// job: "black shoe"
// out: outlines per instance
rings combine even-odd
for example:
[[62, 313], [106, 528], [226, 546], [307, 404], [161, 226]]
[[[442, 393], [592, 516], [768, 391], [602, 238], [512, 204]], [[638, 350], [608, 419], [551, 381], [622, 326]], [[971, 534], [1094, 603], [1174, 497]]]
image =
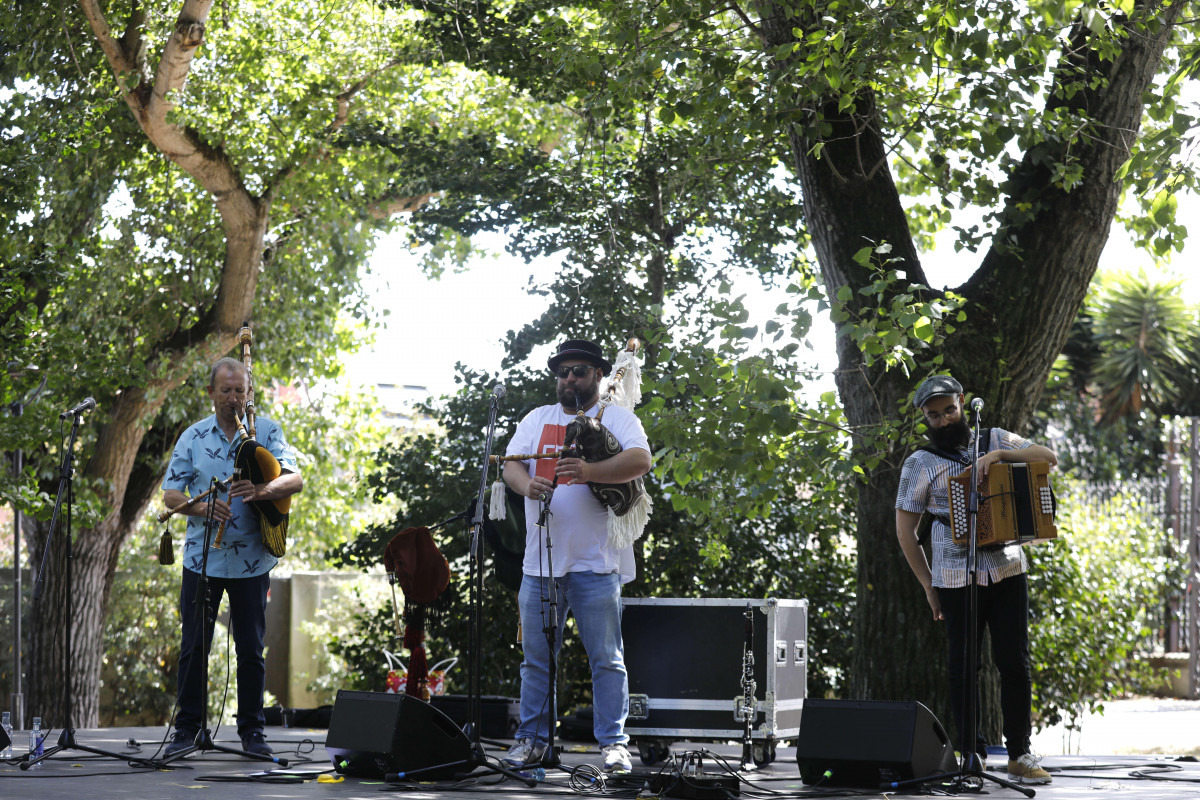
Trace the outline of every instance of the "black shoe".
[[269, 756], [273, 755], [273, 751], [271, 747], [266, 744], [264, 736], [262, 732], [256, 732], [245, 735], [241, 738], [243, 751], [250, 754], [262, 756]]
[[176, 730], [171, 740], [167, 745], [163, 754], [163, 758], [168, 758], [193, 746], [197, 736], [197, 732], [191, 732]]

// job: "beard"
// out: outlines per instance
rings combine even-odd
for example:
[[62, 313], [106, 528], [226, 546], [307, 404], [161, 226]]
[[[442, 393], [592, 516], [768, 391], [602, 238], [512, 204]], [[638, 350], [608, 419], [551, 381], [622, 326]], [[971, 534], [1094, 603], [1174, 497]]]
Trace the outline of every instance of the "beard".
[[934, 445], [942, 450], [955, 451], [969, 444], [971, 432], [965, 417], [960, 416], [958, 420], [938, 428], [929, 428], [926, 435]]
[[566, 408], [572, 408], [577, 409], [589, 406], [598, 399], [599, 383], [598, 378], [587, 385], [576, 384], [574, 388], [560, 385], [557, 390], [558, 401]]

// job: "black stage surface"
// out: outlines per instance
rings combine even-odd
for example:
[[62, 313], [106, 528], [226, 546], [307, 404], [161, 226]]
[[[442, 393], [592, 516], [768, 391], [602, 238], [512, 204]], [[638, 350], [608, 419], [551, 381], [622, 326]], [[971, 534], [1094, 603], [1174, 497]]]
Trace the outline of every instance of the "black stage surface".
[[[422, 783], [395, 783], [335, 774], [324, 746], [327, 731], [269, 727], [266, 736], [279, 757], [289, 760], [288, 768], [215, 751], [193, 753], [165, 768], [132, 767], [126, 759], [153, 758], [166, 732], [161, 728], [79, 729], [74, 736], [77, 745], [122, 753], [121, 759], [93, 755], [79, 750], [65, 750], [46, 760], [36, 769], [24, 771], [11, 764], [0, 765], [0, 797], [22, 800], [103, 800], [107, 798], [153, 798], [157, 800], [193, 800], [197, 797], [356, 800], [394, 793], [416, 798], [469, 798], [484, 792], [515, 800], [550, 795], [582, 794], [628, 798], [657, 796], [650, 786], [663, 764], [644, 768], [634, 753], [634, 776], [597, 781], [577, 780], [588, 791], [576, 791], [567, 773], [552, 769], [534, 789], [481, 769], [465, 780]], [[1055, 776], [1052, 785], [1033, 787], [1039, 797], [1049, 800], [1105, 796], [1173, 800], [1200, 796], [1200, 764], [1163, 755], [1077, 756], [1047, 756], [1042, 763]], [[705, 748], [727, 760], [732, 770], [720, 783], [731, 783], [733, 774], [740, 775], [739, 796], [748, 800], [780, 800], [791, 797], [886, 797], [896, 792], [812, 788], [801, 783], [793, 747], [779, 747], [776, 762], [762, 769], [737, 773], [741, 748], [734, 744], [678, 742], [671, 747], [675, 756]], [[564, 741], [563, 763], [571, 766], [601, 763], [597, 748]], [[980, 791], [957, 791], [957, 795], [985, 794], [996, 797], [1021, 798], [1017, 792], [987, 780]], [[708, 755], [701, 766], [704, 774], [715, 775], [721, 772], [720, 760]], [[238, 745], [232, 730], [215, 733], [216, 744], [234, 747]], [[671, 795], [721, 799], [725, 794], [678, 791]], [[488, 746], [488, 755], [498, 757], [502, 749]], [[48, 741], [57, 742], [60, 734], [55, 730]], [[898, 794], [917, 794], [913, 789]]]

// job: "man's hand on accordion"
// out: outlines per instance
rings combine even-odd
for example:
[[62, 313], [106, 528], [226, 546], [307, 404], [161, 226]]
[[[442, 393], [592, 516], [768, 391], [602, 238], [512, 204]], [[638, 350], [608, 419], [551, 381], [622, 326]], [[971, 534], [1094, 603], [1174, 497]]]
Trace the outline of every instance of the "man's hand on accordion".
[[988, 473], [989, 467], [993, 464], [1003, 461], [1002, 454], [1005, 451], [997, 450], [993, 450], [984, 454], [977, 460], [975, 472], [981, 486]]

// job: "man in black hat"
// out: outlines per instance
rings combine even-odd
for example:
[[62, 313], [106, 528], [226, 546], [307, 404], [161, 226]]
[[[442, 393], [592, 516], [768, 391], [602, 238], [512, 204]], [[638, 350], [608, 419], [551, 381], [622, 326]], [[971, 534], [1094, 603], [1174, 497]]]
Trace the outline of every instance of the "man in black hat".
[[[959, 474], [970, 465], [970, 449], [974, 434], [965, 417], [963, 388], [952, 376], [936, 375], [921, 383], [914, 396], [914, 406], [921, 411], [932, 444], [913, 453], [904, 462], [896, 504], [896, 534], [909, 565], [924, 590], [934, 620], [946, 622], [950, 692], [958, 732], [963, 734], [968, 546], [955, 544], [950, 531], [947, 477]], [[1030, 752], [1032, 683], [1029, 663], [1027, 565], [1022, 547], [977, 550], [977, 609], [979, 644], [984, 626], [990, 628], [994, 660], [1001, 675], [1001, 702], [1009, 779], [1019, 783], [1049, 784], [1051, 777]], [[986, 441], [981, 441], [974, 473], [982, 478], [995, 462], [1058, 464], [1054, 451], [999, 428], [991, 428]], [[934, 516], [932, 535], [932, 568], [918, 540], [917, 527], [925, 510]], [[976, 750], [982, 765], [988, 743], [976, 730]]]
[[[621, 484], [645, 475], [652, 465], [647, 437], [635, 414], [623, 408], [609, 404], [602, 421], [623, 449], [607, 460], [588, 462], [578, 458], [545, 458], [506, 462], [503, 473], [507, 485], [525, 498], [526, 546], [519, 600], [524, 658], [521, 668], [521, 718], [515, 743], [503, 760], [515, 768], [540, 761], [548, 743], [550, 726], [556, 723], [554, 698], [549, 696], [550, 649], [545, 634], [551, 577], [559, 600], [554, 642], [557, 654], [568, 609], [572, 613], [591, 666], [593, 685], [594, 732], [604, 757], [604, 770], [615, 774], [632, 770], [624, 726], [628, 710], [628, 684], [620, 626], [620, 586], [635, 577], [632, 545], [617, 547], [608, 538], [608, 511], [589, 490], [588, 482]], [[535, 408], [518, 425], [506, 453], [556, 453], [562, 450], [566, 427], [579, 413], [596, 417], [601, 381], [612, 368], [597, 344], [583, 339], [564, 341], [547, 363], [556, 377], [557, 404]], [[547, 528], [539, 527], [541, 503], [548, 502]], [[547, 558], [545, 536], [549, 535], [551, 558]]]

